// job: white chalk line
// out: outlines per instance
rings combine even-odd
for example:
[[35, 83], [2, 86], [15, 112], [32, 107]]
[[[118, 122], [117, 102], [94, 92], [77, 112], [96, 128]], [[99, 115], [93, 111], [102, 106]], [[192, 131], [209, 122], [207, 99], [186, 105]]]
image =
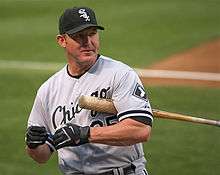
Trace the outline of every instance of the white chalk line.
[[61, 67], [65, 65], [65, 62], [64, 64], [60, 63], [55, 63], [43, 62], [39, 62], [23, 61], [14, 61], [0, 60], [0, 68], [5, 69], [19, 69], [26, 70], [24, 69], [31, 70], [37, 70], [41, 71], [39, 70], [54, 71], [59, 70]]
[[216, 73], [202, 72], [182, 71], [178, 71], [164, 70], [158, 70], [140, 69], [135, 69], [138, 73], [140, 76], [148, 78], [162, 78], [179, 79], [193, 80], [210, 81], [220, 81], [220, 73]]
[[[197, 72], [187, 71], [180, 71], [162, 70], [158, 70], [144, 69], [134, 68], [138, 75], [145, 78], [160, 78], [179, 79], [197, 80], [206, 81], [220, 81], [220, 73]], [[8, 69], [37, 70], [57, 71], [65, 65], [65, 63], [56, 63], [40, 62], [20, 61], [16, 61], [0, 60], [0, 68], [3, 69]]]

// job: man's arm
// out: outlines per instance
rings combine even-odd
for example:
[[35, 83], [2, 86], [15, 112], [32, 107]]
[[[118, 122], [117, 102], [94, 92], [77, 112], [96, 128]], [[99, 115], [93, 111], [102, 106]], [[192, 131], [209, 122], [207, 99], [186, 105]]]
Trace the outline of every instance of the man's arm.
[[51, 156], [53, 151], [55, 150], [53, 142], [53, 138], [47, 132], [45, 127], [41, 126], [29, 126], [26, 132], [26, 151], [29, 156], [33, 158], [36, 162], [41, 163], [45, 163], [48, 161]]
[[63, 127], [58, 129], [53, 136], [55, 148], [58, 150], [58, 149], [69, 146], [78, 146], [89, 142], [94, 143], [100, 143], [115, 146], [127, 146], [138, 143], [147, 141], [149, 139], [151, 130], [151, 126], [147, 125], [135, 120], [128, 118], [127, 118], [116, 124], [111, 126], [103, 127], [93, 127], [85, 126], [83, 127], [70, 123], [65, 124]]
[[42, 144], [44, 145], [40, 145], [36, 148], [34, 149], [30, 149], [27, 145], [26, 147], [26, 151], [27, 153], [32, 159], [41, 164], [46, 163], [50, 158], [52, 154], [52, 153], [48, 145], [46, 144]]
[[90, 133], [89, 142], [94, 143], [100, 143], [115, 146], [126, 146], [134, 144], [141, 142], [146, 142], [150, 137], [151, 130], [151, 126], [142, 123], [129, 118], [127, 118], [116, 124], [110, 126], [104, 127], [91, 127], [90, 129]]

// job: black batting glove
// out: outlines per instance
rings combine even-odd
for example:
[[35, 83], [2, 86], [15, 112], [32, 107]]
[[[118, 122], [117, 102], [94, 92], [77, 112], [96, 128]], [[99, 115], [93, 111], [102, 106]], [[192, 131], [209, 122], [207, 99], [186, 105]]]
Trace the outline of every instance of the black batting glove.
[[28, 128], [26, 132], [26, 144], [30, 149], [34, 149], [36, 148], [40, 145], [44, 144], [46, 141], [48, 137], [48, 135], [45, 127], [37, 126], [32, 126], [28, 127]]
[[89, 126], [83, 127], [81, 127], [77, 125], [69, 123], [67, 123], [61, 128], [56, 131], [53, 137], [54, 144], [56, 149], [57, 150], [64, 147], [73, 146], [78, 146], [89, 142], [88, 137], [89, 139], [90, 133], [90, 128]]

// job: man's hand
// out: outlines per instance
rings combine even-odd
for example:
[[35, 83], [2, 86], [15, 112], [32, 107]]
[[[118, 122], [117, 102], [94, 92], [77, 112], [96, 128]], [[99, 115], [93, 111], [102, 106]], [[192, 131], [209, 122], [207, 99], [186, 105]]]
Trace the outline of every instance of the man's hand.
[[69, 123], [68, 123], [63, 126], [63, 127], [58, 129], [55, 133], [53, 137], [56, 150], [57, 150], [64, 147], [71, 146], [78, 146], [89, 142], [88, 138], [90, 134], [90, 128], [89, 126], [83, 127], [81, 127], [77, 125]]
[[48, 135], [45, 127], [37, 126], [32, 126], [28, 127], [28, 128], [26, 132], [26, 142], [27, 146], [31, 149], [35, 149], [36, 148], [40, 145], [44, 144], [46, 141], [48, 137]]

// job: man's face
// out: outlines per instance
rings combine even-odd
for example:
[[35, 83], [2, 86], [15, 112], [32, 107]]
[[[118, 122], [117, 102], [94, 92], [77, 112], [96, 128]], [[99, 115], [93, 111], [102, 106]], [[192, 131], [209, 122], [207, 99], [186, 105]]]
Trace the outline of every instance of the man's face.
[[62, 36], [60, 36], [61, 38], [57, 37], [58, 43], [62, 46], [60, 47], [64, 47], [66, 51], [67, 57], [74, 60], [75, 62], [80, 64], [81, 63], [91, 62], [91, 61], [96, 59], [99, 49], [99, 36], [96, 28], [95, 27], [91, 27], [81, 31], [74, 34], [66, 34]]

